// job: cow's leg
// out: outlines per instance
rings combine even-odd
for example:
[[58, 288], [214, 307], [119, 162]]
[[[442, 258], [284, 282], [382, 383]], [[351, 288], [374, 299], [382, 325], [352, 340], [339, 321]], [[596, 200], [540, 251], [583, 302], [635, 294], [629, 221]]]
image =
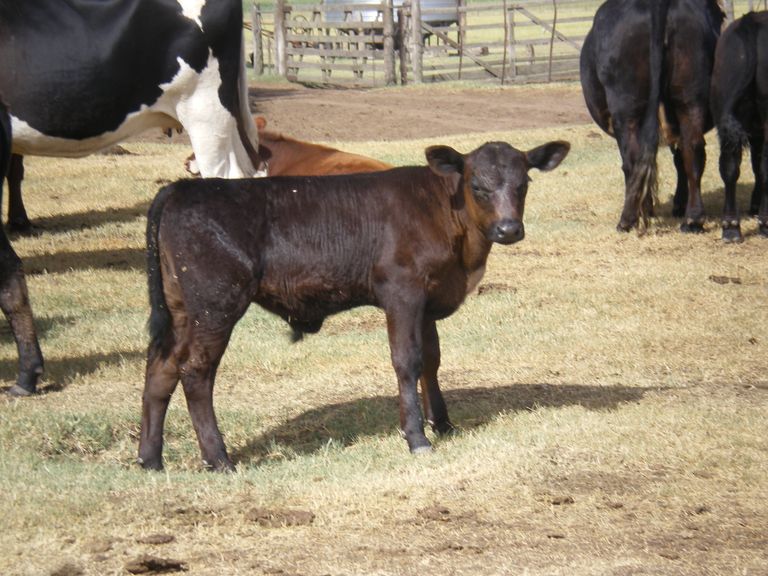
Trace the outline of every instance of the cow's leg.
[[678, 218], [682, 218], [685, 214], [688, 201], [688, 183], [684, 165], [682, 152], [679, 146], [675, 145], [670, 147], [673, 155], [673, 160], [677, 175], [677, 183], [673, 201], [673, 207], [672, 216]]
[[[752, 194], [750, 212], [757, 215], [759, 233], [763, 236], [768, 237], [768, 147], [764, 146], [764, 137], [761, 133], [761, 137], [753, 139], [750, 143], [753, 155], [757, 155], [759, 149], [759, 157], [758, 168], [755, 174], [755, 189]], [[764, 128], [768, 132], [768, 123]]]
[[167, 410], [170, 400], [179, 380], [179, 369], [176, 357], [173, 353], [167, 358], [162, 358], [159, 350], [155, 349], [149, 352], [147, 363], [145, 385], [142, 402], [142, 417], [138, 463], [145, 469], [159, 470], [163, 468], [162, 456], [164, 425]]
[[446, 404], [438, 384], [437, 374], [440, 364], [440, 353], [439, 338], [435, 320], [425, 320], [422, 329], [422, 372], [420, 381], [423, 407], [425, 418], [435, 432], [441, 435], [449, 433], [455, 430], [448, 416]]
[[23, 156], [12, 154], [7, 176], [9, 190], [8, 211], [8, 226], [10, 231], [23, 233], [30, 231], [32, 226], [25, 209], [22, 196], [22, 184], [24, 176]]
[[740, 166], [742, 158], [742, 148], [740, 144], [730, 145], [724, 144], [721, 140], [721, 149], [719, 163], [719, 171], [724, 184], [724, 205], [722, 221], [722, 239], [726, 242], [741, 242], [743, 238], [740, 228], [740, 219], [736, 199], [736, 186], [740, 173]]
[[749, 215], [754, 216], [758, 214], [763, 193], [762, 187], [763, 161], [764, 149], [762, 135], [750, 137], [750, 150], [751, 164], [754, 176], [754, 187], [750, 198]]
[[706, 160], [706, 153], [703, 128], [705, 111], [687, 110], [678, 114], [681, 128], [680, 133], [680, 144], [685, 174], [687, 180], [688, 196], [685, 211], [685, 218], [681, 225], [681, 232], [703, 232], [705, 218], [701, 190], [701, 182]]
[[614, 127], [622, 161], [622, 169], [625, 180], [625, 200], [620, 220], [617, 226], [617, 230], [627, 232], [636, 226], [639, 220], [641, 196], [637, 173], [640, 153], [640, 144], [638, 138], [637, 121], [623, 121], [615, 120]]
[[0, 226], [0, 307], [8, 320], [16, 343], [19, 357], [19, 369], [16, 384], [9, 389], [9, 394], [17, 396], [27, 396], [35, 392], [38, 380], [43, 371], [43, 359], [37, 337], [25, 279], [21, 262], [9, 242], [4, 232]]
[[388, 332], [392, 362], [398, 380], [399, 394], [400, 421], [401, 431], [407, 442], [411, 452], [415, 454], [431, 451], [431, 445], [425, 435], [417, 388], [417, 383], [422, 371], [422, 326], [423, 305], [409, 305], [401, 301], [397, 305], [388, 307], [386, 312]]

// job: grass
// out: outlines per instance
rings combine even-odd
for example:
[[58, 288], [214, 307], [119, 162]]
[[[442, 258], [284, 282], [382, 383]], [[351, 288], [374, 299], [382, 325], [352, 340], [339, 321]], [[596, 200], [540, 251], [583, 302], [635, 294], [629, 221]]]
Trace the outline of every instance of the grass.
[[[162, 181], [183, 177], [184, 146], [134, 142], [123, 145], [132, 155], [90, 157], [79, 161], [27, 158], [26, 196], [31, 217], [45, 229], [38, 236], [13, 239], [28, 271], [29, 289], [48, 366], [40, 395], [25, 400], [0, 399], [1, 574], [121, 574], [145, 554], [183, 563], [192, 574], [412, 574], [435, 571], [457, 574], [763, 574], [768, 563], [768, 442], [764, 433], [768, 422], [766, 245], [751, 219], [744, 222], [746, 241], [740, 245], [722, 245], [716, 220], [723, 194], [716, 170], [716, 140], [710, 137], [704, 186], [706, 211], [714, 218], [703, 235], [680, 235], [666, 192], [661, 195], [658, 217], [645, 236], [616, 234], [623, 182], [615, 143], [589, 124], [511, 133], [468, 134], [440, 140], [465, 151], [487, 140], [503, 139], [525, 149], [554, 138], [571, 140], [573, 152], [556, 172], [533, 175], [526, 213], [527, 237], [520, 245], [494, 248], [481, 291], [439, 326], [443, 350], [442, 381], [451, 416], [462, 432], [437, 442], [434, 455], [414, 459], [397, 433], [396, 389], [381, 312], [367, 307], [332, 317], [321, 333], [290, 346], [287, 327], [263, 310], [252, 308], [238, 326], [219, 373], [216, 394], [217, 415], [239, 469], [233, 476], [201, 472], [197, 446], [180, 390], [172, 403], [167, 422], [166, 472], [147, 473], [135, 468], [147, 314], [142, 247], [145, 209]], [[422, 163], [423, 148], [437, 141], [334, 143], [397, 164]], [[17, 353], [5, 327], [0, 335], [0, 374], [6, 387], [13, 381]], [[661, 190], [673, 189], [671, 160], [661, 151]], [[267, 509], [284, 527], [259, 524], [255, 509]], [[312, 512], [314, 519], [292, 520], [296, 511]], [[750, 191], [746, 183], [740, 190], [742, 204]]]

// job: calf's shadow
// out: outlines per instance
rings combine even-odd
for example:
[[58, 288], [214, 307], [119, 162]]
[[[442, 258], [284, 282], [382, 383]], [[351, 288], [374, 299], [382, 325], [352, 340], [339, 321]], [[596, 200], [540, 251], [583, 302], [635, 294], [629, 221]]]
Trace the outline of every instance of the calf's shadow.
[[[322, 449], [331, 440], [345, 446], [351, 445], [358, 437], [390, 434], [397, 425], [399, 417], [397, 396], [377, 396], [327, 406], [307, 411], [285, 423], [251, 440], [243, 447], [231, 453], [234, 463], [256, 464], [274, 452], [275, 446], [281, 446], [296, 454], [308, 454]], [[444, 391], [444, 395], [452, 420], [460, 429], [469, 430], [485, 425], [503, 413], [526, 412], [545, 407], [555, 408], [571, 406], [581, 406], [589, 410], [615, 410], [622, 404], [640, 401], [647, 392], [660, 389], [641, 387], [539, 384], [511, 384], [490, 388], [468, 388]]]

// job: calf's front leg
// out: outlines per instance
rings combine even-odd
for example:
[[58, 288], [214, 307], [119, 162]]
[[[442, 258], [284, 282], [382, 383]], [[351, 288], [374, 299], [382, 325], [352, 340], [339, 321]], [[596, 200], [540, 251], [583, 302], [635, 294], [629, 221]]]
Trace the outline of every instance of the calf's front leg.
[[435, 320], [424, 320], [422, 327], [422, 370], [420, 382], [424, 415], [434, 432], [441, 435], [453, 432], [455, 428], [449, 419], [446, 404], [439, 386], [437, 375], [441, 360], [439, 338]]
[[418, 398], [417, 382], [422, 372], [422, 339], [421, 320], [423, 312], [423, 306], [400, 306], [393, 310], [387, 311], [387, 324], [392, 362], [398, 381], [401, 432], [405, 438], [412, 453], [417, 454], [431, 451], [431, 445], [424, 433], [424, 425]]

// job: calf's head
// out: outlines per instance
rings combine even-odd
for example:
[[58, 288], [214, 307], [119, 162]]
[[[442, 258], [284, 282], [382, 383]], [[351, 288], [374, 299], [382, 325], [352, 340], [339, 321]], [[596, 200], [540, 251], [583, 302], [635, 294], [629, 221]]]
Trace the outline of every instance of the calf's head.
[[569, 152], [570, 143], [562, 141], [553, 141], [524, 153], [503, 142], [490, 142], [465, 155], [448, 146], [431, 146], [424, 151], [430, 167], [437, 174], [456, 178], [461, 184], [460, 199], [471, 220], [490, 242], [509, 244], [522, 240], [525, 234], [523, 222], [525, 199], [529, 181], [528, 171], [533, 167], [545, 172], [556, 168]]

